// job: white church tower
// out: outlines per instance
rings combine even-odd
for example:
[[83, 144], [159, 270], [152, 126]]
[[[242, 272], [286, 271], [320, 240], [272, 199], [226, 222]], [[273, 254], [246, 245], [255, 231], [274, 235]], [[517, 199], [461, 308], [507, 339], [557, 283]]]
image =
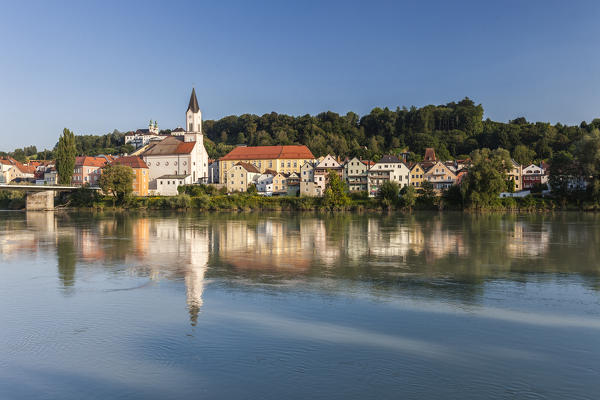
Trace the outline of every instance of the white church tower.
[[202, 141], [202, 121], [201, 112], [199, 108], [195, 90], [193, 87], [187, 111], [186, 112], [186, 125], [185, 142]]
[[202, 119], [195, 91], [193, 87], [189, 103], [186, 113], [186, 130], [184, 136], [184, 142], [194, 142], [196, 143], [191, 154], [191, 162], [192, 182], [197, 183], [208, 183], [208, 155], [204, 146], [202, 128]]

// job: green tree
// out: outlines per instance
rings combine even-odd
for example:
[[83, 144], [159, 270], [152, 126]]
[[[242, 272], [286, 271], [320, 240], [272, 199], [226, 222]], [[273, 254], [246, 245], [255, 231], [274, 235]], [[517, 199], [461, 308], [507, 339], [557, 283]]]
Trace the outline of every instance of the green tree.
[[486, 148], [474, 151], [471, 155], [473, 162], [466, 176], [463, 180], [461, 187], [463, 198], [468, 206], [477, 208], [488, 207], [498, 203], [500, 193], [507, 189], [507, 176], [506, 172], [512, 168], [512, 162], [507, 151], [503, 149], [498, 149], [491, 151]]
[[398, 203], [400, 189], [398, 183], [388, 181], [381, 185], [377, 194], [378, 198], [386, 205], [394, 205]]
[[256, 195], [258, 193], [256, 185], [253, 183], [249, 185], [247, 189], [247, 193], [250, 195]]
[[561, 201], [564, 205], [569, 195], [569, 182], [578, 176], [581, 172], [580, 168], [576, 165], [573, 155], [565, 151], [561, 151], [554, 154], [550, 162], [549, 175], [548, 179], [552, 194]]
[[75, 165], [76, 147], [75, 137], [72, 131], [65, 128], [62, 135], [59, 139], [56, 151], [56, 166], [59, 184], [68, 185], [71, 183]]
[[432, 183], [427, 180], [424, 180], [421, 185], [420, 190], [419, 202], [428, 207], [433, 207], [436, 203], [437, 199], [437, 195], [435, 191]]
[[120, 204], [122, 204], [128, 196], [132, 193], [134, 173], [131, 167], [123, 165], [110, 165], [110, 164], [102, 168], [102, 172], [99, 184], [104, 192], [113, 196], [113, 205], [115, 200]]
[[349, 203], [349, 198], [346, 192], [346, 186], [337, 173], [333, 171], [330, 171], [328, 177], [328, 181], [326, 185], [323, 202], [325, 206], [330, 209], [335, 209], [342, 208], [346, 207]]
[[530, 165], [533, 160], [536, 156], [536, 152], [524, 145], [517, 145], [513, 151], [513, 159], [524, 167]]
[[410, 209], [415, 206], [416, 200], [416, 189], [411, 185], [406, 185], [401, 189], [400, 193], [401, 197], [402, 205], [407, 208]]

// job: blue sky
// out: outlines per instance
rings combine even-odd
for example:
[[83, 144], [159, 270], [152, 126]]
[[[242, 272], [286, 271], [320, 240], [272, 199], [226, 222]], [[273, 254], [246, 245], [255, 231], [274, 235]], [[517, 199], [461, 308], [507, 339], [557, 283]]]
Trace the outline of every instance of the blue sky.
[[173, 128], [182, 124], [192, 84], [196, 89], [205, 120], [233, 114], [278, 112], [299, 115], [324, 111], [368, 113], [373, 107], [441, 104], [468, 96], [485, 107], [485, 116], [503, 122], [521, 115], [532, 120], [573, 124], [600, 117], [600, 2], [592, 1], [262, 1], [219, 2], [181, 1], [39, 1], [0, 1], [0, 151], [35, 143], [39, 149], [53, 146], [64, 126], [79, 134], [102, 134], [117, 129], [124, 131], [145, 127], [149, 119], [157, 120], [161, 128]]

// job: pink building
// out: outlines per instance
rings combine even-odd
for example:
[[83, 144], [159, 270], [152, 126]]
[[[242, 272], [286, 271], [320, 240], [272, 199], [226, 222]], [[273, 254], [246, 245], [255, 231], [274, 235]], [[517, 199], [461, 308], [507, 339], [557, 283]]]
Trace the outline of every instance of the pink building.
[[98, 185], [101, 173], [101, 168], [107, 163], [107, 159], [104, 157], [81, 156], [76, 158], [74, 172], [72, 180], [73, 185], [79, 186], [83, 186], [87, 184], [91, 186], [96, 186]]

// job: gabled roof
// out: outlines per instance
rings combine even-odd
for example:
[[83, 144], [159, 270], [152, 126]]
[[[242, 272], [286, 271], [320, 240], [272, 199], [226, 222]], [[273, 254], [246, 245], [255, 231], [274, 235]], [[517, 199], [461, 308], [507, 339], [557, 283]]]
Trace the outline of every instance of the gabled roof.
[[195, 88], [193, 88], [192, 91], [190, 98], [190, 99], [187, 111], [188, 110], [189, 112], [190, 110], [195, 113], [197, 113], [199, 110], [198, 102], [196, 97]]
[[437, 159], [434, 148], [426, 148], [425, 152], [424, 161], [437, 161]]
[[398, 157], [391, 155], [385, 155], [377, 162], [380, 163], [402, 163], [402, 159], [401, 161]]
[[158, 156], [163, 155], [184, 154], [188, 154], [192, 152], [196, 143], [197, 142], [184, 142], [180, 137], [174, 136], [169, 136], [163, 140], [152, 145], [141, 155], [146, 156]]
[[412, 172], [412, 170], [417, 168], [417, 167], [422, 169], [423, 170], [424, 170], [423, 166], [419, 163], [416, 163], [412, 164], [409, 168]]
[[247, 172], [256, 173], [260, 173], [260, 171], [253, 165], [249, 163], [245, 162], [239, 162], [235, 165], [238, 166], [240, 166], [246, 170]]
[[15, 159], [11, 157], [8, 157], [2, 160], [1, 159], [1, 163], [5, 165], [11, 165], [18, 169], [21, 173], [28, 174], [33, 174], [36, 172], [36, 168], [33, 166], [29, 165], [25, 165]]
[[[332, 156], [328, 154], [324, 159], [320, 161], [316, 167], [317, 168], [321, 169], [322, 168], [341, 168], [341, 166], [339, 162]], [[331, 163], [333, 165], [328, 165]]]
[[178, 127], [173, 130], [171, 131], [174, 132], [185, 132], [185, 131], [182, 127]]
[[148, 168], [147, 164], [139, 157], [135, 156], [125, 156], [116, 159], [111, 162], [111, 164], [124, 165], [128, 166], [135, 169], [144, 168]]
[[240, 146], [235, 148], [227, 154], [219, 159], [220, 161], [237, 160], [277, 159], [314, 159], [313, 155], [307, 147], [303, 145], [288, 145], [284, 146]]
[[82, 156], [77, 156], [79, 157], [76, 157], [75, 165], [78, 166], [101, 167], [104, 166], [107, 162], [106, 158], [102, 157]]

